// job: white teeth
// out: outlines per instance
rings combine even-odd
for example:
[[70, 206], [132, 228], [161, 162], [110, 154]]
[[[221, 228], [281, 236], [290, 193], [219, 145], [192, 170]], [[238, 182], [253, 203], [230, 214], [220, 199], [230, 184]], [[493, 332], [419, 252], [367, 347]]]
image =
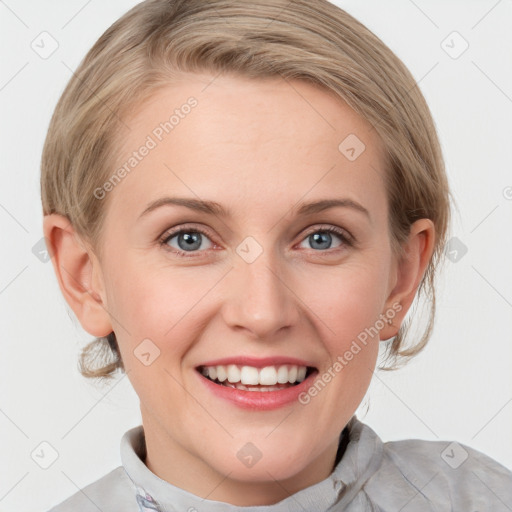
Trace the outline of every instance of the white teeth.
[[259, 380], [260, 384], [270, 386], [274, 386], [277, 382], [277, 373], [275, 367], [269, 366], [270, 367], [265, 367], [260, 370], [259, 375]]
[[287, 383], [288, 383], [288, 368], [285, 366], [280, 366], [277, 372], [277, 382], [282, 384]]
[[243, 366], [241, 370], [240, 380], [243, 385], [259, 385], [259, 373], [257, 368], [248, 366]]
[[[258, 368], [245, 365], [241, 366], [231, 364], [229, 365], [219, 365], [208, 367], [202, 367], [201, 372], [204, 376], [208, 377], [213, 381], [217, 380], [225, 384], [232, 383], [230, 384], [240, 383], [240, 390], [245, 386], [275, 386], [281, 384], [292, 384], [302, 382], [305, 378], [307, 371], [307, 367], [303, 366], [289, 365], [269, 366], [262, 368]], [[271, 388], [260, 388], [267, 390]]]
[[240, 382], [241, 372], [237, 365], [228, 365], [226, 373], [227, 373], [227, 378], [230, 383]]
[[224, 366], [218, 366], [216, 367], [217, 373], [217, 378], [220, 382], [224, 382], [227, 378], [227, 374]]
[[222, 385], [246, 391], [263, 392], [281, 390], [289, 387], [285, 385], [269, 386], [260, 386], [256, 387], [248, 386], [238, 383], [233, 384], [231, 383], [225, 383]]

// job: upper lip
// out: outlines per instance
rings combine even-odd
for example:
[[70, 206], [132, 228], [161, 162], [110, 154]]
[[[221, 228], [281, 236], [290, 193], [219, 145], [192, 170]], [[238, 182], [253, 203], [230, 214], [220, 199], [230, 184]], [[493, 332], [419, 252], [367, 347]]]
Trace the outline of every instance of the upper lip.
[[230, 357], [222, 358], [208, 361], [201, 364], [197, 367], [207, 367], [221, 365], [228, 365], [232, 364], [240, 366], [249, 366], [259, 368], [270, 366], [286, 365], [294, 365], [315, 368], [310, 362], [297, 358], [286, 356], [271, 356], [262, 358], [258, 358], [249, 356], [232, 356]]

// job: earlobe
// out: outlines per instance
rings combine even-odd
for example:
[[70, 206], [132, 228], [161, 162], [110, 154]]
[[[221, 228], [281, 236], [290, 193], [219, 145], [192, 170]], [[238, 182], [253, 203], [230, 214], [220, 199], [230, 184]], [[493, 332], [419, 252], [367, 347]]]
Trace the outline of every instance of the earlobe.
[[87, 248], [75, 231], [67, 218], [57, 214], [45, 215], [43, 222], [43, 231], [59, 285], [66, 301], [72, 309], [84, 329], [93, 336], [100, 337], [106, 336], [113, 330], [110, 320], [110, 316], [107, 310], [99, 262], [91, 250]]
[[435, 227], [431, 219], [419, 219], [411, 225], [409, 237], [404, 247], [403, 257], [396, 263], [396, 280], [386, 302], [384, 314], [389, 310], [394, 309], [392, 325], [387, 324], [380, 334], [381, 340], [386, 340], [396, 335], [404, 318], [412, 303], [432, 256], [435, 244]]

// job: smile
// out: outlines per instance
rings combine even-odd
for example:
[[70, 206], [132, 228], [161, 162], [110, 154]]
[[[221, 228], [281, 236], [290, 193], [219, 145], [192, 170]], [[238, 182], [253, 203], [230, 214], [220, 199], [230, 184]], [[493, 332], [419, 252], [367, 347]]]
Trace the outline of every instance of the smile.
[[318, 374], [317, 368], [310, 365], [307, 361], [285, 356], [258, 358], [242, 356], [227, 358], [206, 362], [195, 368], [197, 376], [209, 395], [227, 404], [254, 411], [261, 411], [270, 410], [299, 403], [297, 398], [310, 387]]
[[199, 370], [204, 377], [217, 384], [246, 391], [265, 392], [284, 389], [298, 384], [304, 380], [314, 369], [312, 367], [293, 365], [274, 365], [258, 368], [253, 366], [229, 364], [230, 365], [200, 366]]

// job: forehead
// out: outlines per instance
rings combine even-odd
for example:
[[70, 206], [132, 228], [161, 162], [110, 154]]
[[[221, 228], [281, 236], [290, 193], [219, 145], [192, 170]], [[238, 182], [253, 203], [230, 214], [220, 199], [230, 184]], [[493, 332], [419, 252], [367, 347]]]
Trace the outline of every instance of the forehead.
[[328, 196], [348, 196], [374, 209], [386, 209], [383, 181], [385, 160], [382, 143], [372, 126], [332, 93], [312, 84], [301, 81], [277, 78], [263, 79], [190, 74], [161, 89], [135, 111], [126, 121], [130, 129], [122, 144], [117, 169], [124, 168], [123, 178], [111, 193], [109, 209], [124, 209], [127, 217], [141, 213], [149, 202], [166, 195], [211, 199], [223, 204], [231, 211], [250, 214], [255, 207], [261, 212], [280, 207], [286, 211], [300, 200], [309, 201]]

